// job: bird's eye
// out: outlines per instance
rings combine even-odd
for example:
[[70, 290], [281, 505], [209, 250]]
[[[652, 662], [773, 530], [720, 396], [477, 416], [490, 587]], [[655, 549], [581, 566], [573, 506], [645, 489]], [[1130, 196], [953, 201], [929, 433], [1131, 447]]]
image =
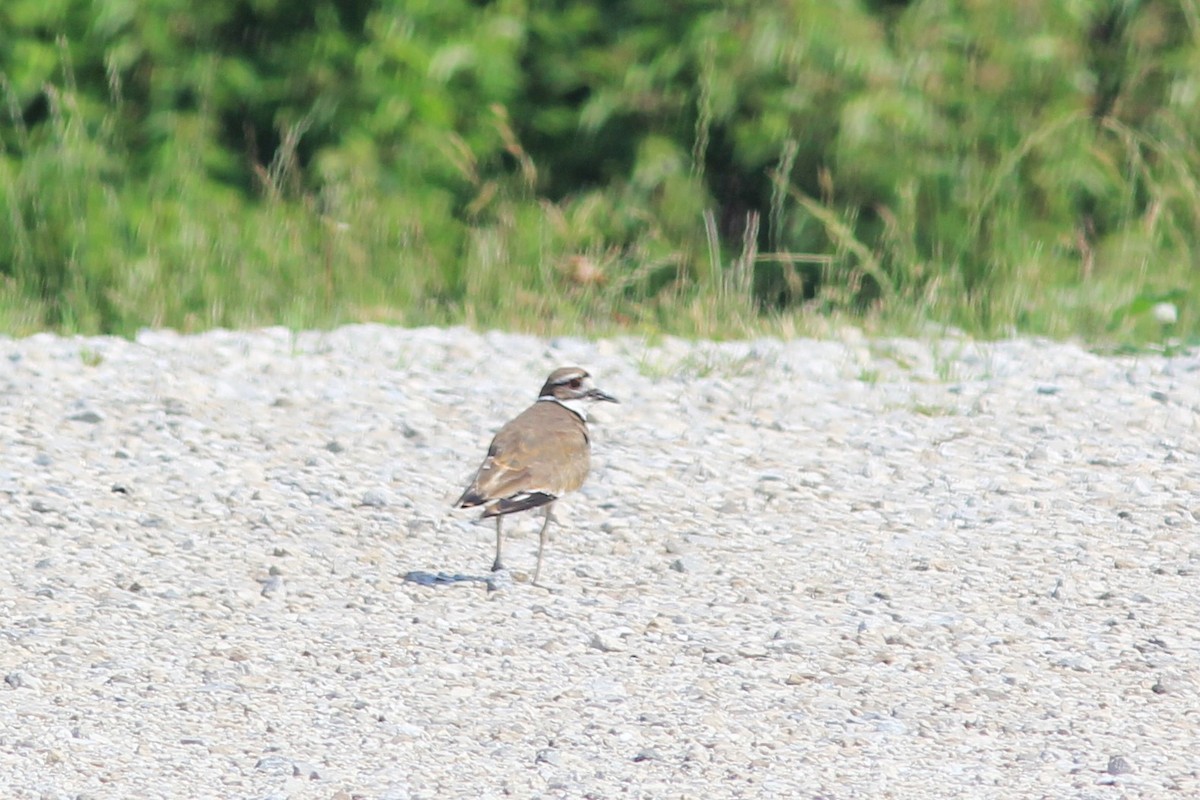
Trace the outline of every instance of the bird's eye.
[[572, 389], [579, 389], [582, 385], [582, 379], [578, 378], [570, 379], [568, 386]]

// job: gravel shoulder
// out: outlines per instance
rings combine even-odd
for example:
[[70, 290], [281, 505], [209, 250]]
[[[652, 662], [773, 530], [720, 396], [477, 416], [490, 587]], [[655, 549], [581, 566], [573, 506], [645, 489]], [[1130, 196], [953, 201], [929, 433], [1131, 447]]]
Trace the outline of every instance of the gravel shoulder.
[[[452, 798], [457, 797], [1200, 798], [1200, 358], [1099, 357], [1072, 345], [1039, 341], [867, 340], [713, 343], [556, 339], [450, 330], [352, 326], [329, 332], [145, 332], [134, 341], [44, 336], [0, 342], [0, 798]], [[499, 425], [529, 404], [552, 367], [575, 363], [623, 402], [593, 413], [593, 473], [582, 491], [559, 503], [540, 588], [529, 585], [541, 518], [524, 514], [507, 524], [510, 580], [488, 583], [494, 527], [451, 507]]]

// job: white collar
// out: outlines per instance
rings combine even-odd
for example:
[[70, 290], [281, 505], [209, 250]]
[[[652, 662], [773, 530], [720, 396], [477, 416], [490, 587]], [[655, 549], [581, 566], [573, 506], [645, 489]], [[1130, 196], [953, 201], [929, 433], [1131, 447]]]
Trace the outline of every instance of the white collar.
[[581, 398], [577, 398], [566, 400], [560, 400], [552, 396], [544, 396], [538, 398], [538, 402], [554, 402], [566, 408], [578, 416], [582, 421], [587, 422], [589, 402]]

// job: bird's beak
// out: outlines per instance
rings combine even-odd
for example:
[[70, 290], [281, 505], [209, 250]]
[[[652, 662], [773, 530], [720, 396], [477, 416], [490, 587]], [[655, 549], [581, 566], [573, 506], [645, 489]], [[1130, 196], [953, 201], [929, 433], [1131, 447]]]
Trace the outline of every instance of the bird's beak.
[[587, 392], [586, 397], [591, 400], [598, 401], [605, 401], [619, 404], [619, 402], [616, 398], [597, 388], [592, 388]]

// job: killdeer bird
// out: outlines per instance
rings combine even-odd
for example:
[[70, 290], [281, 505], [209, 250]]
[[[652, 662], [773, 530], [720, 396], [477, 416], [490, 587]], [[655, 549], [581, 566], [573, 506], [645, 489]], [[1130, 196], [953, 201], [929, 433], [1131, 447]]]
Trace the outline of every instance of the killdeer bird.
[[590, 374], [578, 367], [563, 367], [552, 372], [541, 389], [537, 402], [502, 427], [491, 442], [487, 455], [470, 484], [454, 506], [461, 508], [484, 505], [483, 518], [496, 517], [496, 551], [492, 571], [502, 570], [502, 516], [545, 505], [545, 518], [539, 534], [539, 545], [533, 583], [538, 583], [552, 507], [561, 494], [579, 489], [588, 474], [590, 463], [590, 445], [586, 423], [588, 406], [597, 401], [618, 402], [616, 398], [590, 385]]

